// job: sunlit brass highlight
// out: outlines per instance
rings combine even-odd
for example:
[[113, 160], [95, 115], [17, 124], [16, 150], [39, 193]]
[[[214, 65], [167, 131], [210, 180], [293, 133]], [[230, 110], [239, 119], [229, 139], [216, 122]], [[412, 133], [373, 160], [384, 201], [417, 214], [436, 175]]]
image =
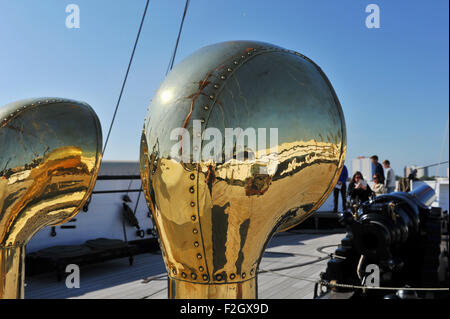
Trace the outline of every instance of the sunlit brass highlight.
[[[141, 176], [145, 192], [161, 241], [161, 248], [169, 277], [169, 298], [257, 298], [257, 272], [263, 251], [274, 233], [297, 225], [313, 213], [326, 199], [336, 183], [343, 165], [346, 151], [346, 134], [344, 117], [340, 104], [328, 79], [317, 65], [301, 54], [265, 43], [246, 41], [237, 41], [216, 44], [201, 49], [177, 65], [167, 76], [149, 107], [141, 141]], [[249, 158], [254, 157], [256, 161], [231, 159], [224, 162], [208, 160], [197, 163], [193, 160], [180, 162], [170, 156], [172, 147], [180, 141], [170, 139], [171, 130], [184, 127], [193, 139], [193, 120], [201, 120], [203, 130], [216, 127], [225, 137], [225, 128], [256, 128], [278, 128], [277, 158], [269, 147], [269, 136], [267, 136], [267, 147], [262, 150], [245, 149]], [[211, 142], [203, 140], [202, 147]]]
[[43, 227], [65, 223], [74, 217], [91, 194], [97, 177], [101, 159], [102, 136], [100, 123], [93, 109], [87, 104], [59, 98], [43, 98], [18, 101], [0, 108], [0, 299], [24, 298], [25, 246], [32, 236]]

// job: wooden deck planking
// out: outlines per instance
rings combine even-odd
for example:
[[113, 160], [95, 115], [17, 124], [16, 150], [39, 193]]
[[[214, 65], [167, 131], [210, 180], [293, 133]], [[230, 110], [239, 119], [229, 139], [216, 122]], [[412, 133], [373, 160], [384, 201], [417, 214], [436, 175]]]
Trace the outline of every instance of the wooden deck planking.
[[[60, 299], [71, 298], [94, 299], [140, 299], [144, 298], [159, 299], [167, 299], [167, 279], [162, 258], [159, 254], [142, 254], [135, 257], [134, 266], [128, 266], [128, 258], [119, 259], [103, 263], [86, 266], [81, 268], [81, 287], [77, 289], [68, 289], [65, 285], [65, 281], [57, 282], [55, 274], [47, 274], [26, 278], [27, 285], [25, 289], [26, 298], [35, 299]], [[295, 265], [314, 260], [325, 255], [317, 251], [317, 248], [328, 245], [338, 244], [345, 234], [329, 234], [325, 235], [296, 233], [282, 233], [274, 237], [268, 247], [261, 261], [260, 270], [266, 270]], [[273, 272], [261, 273], [258, 277], [258, 294], [260, 299], [272, 298], [279, 299], [294, 298], [292, 299], [312, 298], [314, 285], [311, 281], [319, 278], [320, 272], [325, 271], [327, 260], [312, 264]], [[155, 276], [163, 276], [145, 283], [144, 279]], [[329, 248], [324, 251], [331, 253], [335, 248]], [[304, 280], [303, 276], [311, 280]]]

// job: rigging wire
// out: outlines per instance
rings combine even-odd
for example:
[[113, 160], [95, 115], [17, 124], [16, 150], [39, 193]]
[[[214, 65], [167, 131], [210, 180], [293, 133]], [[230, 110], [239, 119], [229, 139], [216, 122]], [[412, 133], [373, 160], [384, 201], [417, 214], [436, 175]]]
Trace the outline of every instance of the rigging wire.
[[131, 55], [129, 61], [125, 76], [122, 85], [121, 89], [113, 115], [113, 117], [110, 124], [108, 132], [103, 149], [103, 155], [104, 155], [109, 139], [110, 135], [116, 116], [120, 103], [126, 83], [131, 66], [133, 60], [137, 45], [138, 44], [141, 32], [145, 19], [150, 0], [147, 0], [143, 15], [141, 21], [139, 28]]
[[[117, 113], [122, 97], [127, 80], [129, 73], [134, 57], [135, 53], [140, 37], [142, 29], [148, 9], [150, 0], [147, 0], [138, 31], [133, 48], [129, 61], [127, 68], [122, 84], [118, 99], [115, 108], [113, 115], [108, 131], [104, 146], [102, 152], [103, 156], [104, 156], [111, 132]], [[128, 242], [126, 234], [125, 221], [126, 220], [122, 219], [122, 225], [124, 237], [125, 242]], [[130, 189], [131, 183], [130, 182], [128, 189], [127, 196]]]
[[148, 299], [153, 296], [157, 294], [166, 290], [167, 290], [167, 287], [165, 287], [163, 288], [158, 290], [149, 295], [145, 296], [139, 299]]
[[316, 257], [316, 259], [309, 261], [291, 265], [277, 268], [269, 269], [262, 269], [257, 273], [263, 273], [270, 272], [274, 273], [277, 271], [285, 270], [302, 267], [316, 263], [322, 261], [329, 259], [333, 257], [338, 257], [333, 254], [330, 254], [324, 251], [323, 250], [327, 248], [339, 246], [337, 245], [325, 245], [327, 246], [322, 246], [317, 248], [316, 250], [321, 253], [328, 255], [323, 257], [311, 256], [312, 257]]
[[[144, 11], [139, 28], [134, 45], [130, 58], [125, 76], [122, 85], [121, 89], [114, 112], [105, 142], [103, 149], [103, 153], [104, 155], [109, 139], [110, 135], [117, 113], [124, 90], [134, 56], [137, 46], [148, 9], [149, 4], [150, 0], [147, 0]], [[166, 74], [173, 68], [175, 58], [185, 19], [189, 5], [189, 0], [186, 0], [186, 2], [180, 26], [178, 33], [176, 42]], [[142, 182], [141, 183], [140, 191], [133, 211], [134, 216], [135, 215], [138, 207], [142, 191], [143, 191]], [[132, 184], [132, 180], [130, 180], [128, 187], [127, 196]], [[124, 235], [126, 239], [126, 232], [124, 228]]]
[[375, 290], [397, 290], [418, 291], [449, 291], [449, 288], [439, 287], [388, 287], [366, 286], [346, 284], [337, 283], [324, 280], [320, 280], [319, 283], [325, 286], [330, 287], [345, 288], [350, 289]]
[[309, 265], [314, 264], [318, 262], [326, 260], [331, 258], [331, 256], [326, 256], [324, 257], [320, 257], [311, 261], [301, 263], [287, 266], [277, 268], [269, 269], [261, 269], [258, 273], [274, 272], [278, 271], [285, 270], [302, 267]]
[[[437, 287], [378, 287], [355, 285], [332, 282], [322, 279], [319, 280], [307, 277], [301, 276], [292, 276], [287, 274], [281, 273], [279, 271], [291, 269], [313, 264], [333, 257], [338, 257], [333, 254], [329, 254], [328, 256], [319, 258], [308, 262], [282, 267], [270, 269], [261, 269], [257, 274], [264, 273], [271, 273], [279, 276], [297, 280], [318, 283], [324, 286], [329, 287], [344, 288], [356, 290], [359, 289], [365, 290], [367, 289], [380, 290], [400, 290], [423, 291], [449, 291], [449, 288]], [[326, 245], [328, 246], [323, 246], [316, 249], [317, 251], [322, 253], [327, 254], [324, 249], [339, 245]]]
[[180, 38], [182, 31], [185, 19], [188, 9], [190, 0], [186, 0], [185, 6], [182, 18], [180, 25], [176, 42], [170, 61], [168, 67], [166, 71], [166, 77], [170, 70], [172, 70], [176, 55]]
[[[175, 46], [173, 50], [170, 61], [168, 67], [166, 71], [166, 76], [168, 73], [173, 67], [181, 35], [187, 13], [189, 6], [190, 0], [186, 0], [186, 1], [182, 18], [180, 24]], [[141, 191], [138, 196], [136, 204], [134, 210], [134, 214], [136, 214], [142, 190], [142, 182], [141, 185]], [[128, 187], [128, 191], [130, 189], [132, 184], [132, 180], [131, 179]]]
[[307, 281], [313, 283], [317, 283], [318, 280], [317, 279], [301, 276], [292, 276], [285, 274], [277, 272], [277, 270], [274, 270], [271, 269], [267, 270], [263, 270], [258, 273], [263, 273], [268, 272], [279, 276], [297, 280], [302, 281]]

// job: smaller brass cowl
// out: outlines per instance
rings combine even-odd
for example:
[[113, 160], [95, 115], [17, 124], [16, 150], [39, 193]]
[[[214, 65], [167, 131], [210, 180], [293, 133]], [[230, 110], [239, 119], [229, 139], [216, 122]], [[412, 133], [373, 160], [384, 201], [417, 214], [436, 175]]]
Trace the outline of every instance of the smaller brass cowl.
[[102, 136], [100, 123], [96, 114], [88, 104], [60, 98], [40, 98], [17, 101], [0, 108], [0, 299], [24, 298], [24, 292], [25, 246], [35, 233], [44, 227], [64, 223], [73, 218], [91, 195], [98, 174], [102, 153]]

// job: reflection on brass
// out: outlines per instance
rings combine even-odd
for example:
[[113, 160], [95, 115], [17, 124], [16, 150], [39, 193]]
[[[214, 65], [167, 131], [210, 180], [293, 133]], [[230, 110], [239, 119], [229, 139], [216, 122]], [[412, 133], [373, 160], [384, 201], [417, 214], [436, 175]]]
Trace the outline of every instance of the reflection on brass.
[[102, 136], [100, 123], [93, 109], [87, 104], [65, 99], [51, 98], [21, 100], [0, 108], [0, 299], [24, 298], [24, 269], [25, 245], [37, 231], [46, 226], [61, 224], [73, 218], [84, 204], [92, 192], [97, 176], [101, 159]]
[[[291, 228], [310, 216], [327, 198], [337, 181], [344, 162], [346, 147], [346, 133], [343, 112], [332, 86], [319, 67], [303, 55], [265, 43], [237, 41], [212, 45], [199, 50], [175, 67], [161, 85], [149, 108], [141, 141], [141, 175], [146, 195], [161, 242], [161, 249], [169, 277], [169, 298], [257, 298], [256, 276], [263, 251], [274, 233]], [[170, 135], [173, 129], [181, 127], [188, 131], [192, 140], [195, 119], [201, 122], [202, 129], [217, 128], [225, 137], [225, 128], [256, 128], [278, 128], [278, 140], [275, 151], [269, 147], [269, 135], [266, 139], [268, 146], [258, 150], [246, 149], [247, 159], [239, 160], [235, 157], [228, 160], [177, 161], [171, 154], [171, 148], [180, 140], [171, 140]], [[190, 142], [191, 154], [197, 151]], [[210, 141], [202, 141], [202, 148]]]

